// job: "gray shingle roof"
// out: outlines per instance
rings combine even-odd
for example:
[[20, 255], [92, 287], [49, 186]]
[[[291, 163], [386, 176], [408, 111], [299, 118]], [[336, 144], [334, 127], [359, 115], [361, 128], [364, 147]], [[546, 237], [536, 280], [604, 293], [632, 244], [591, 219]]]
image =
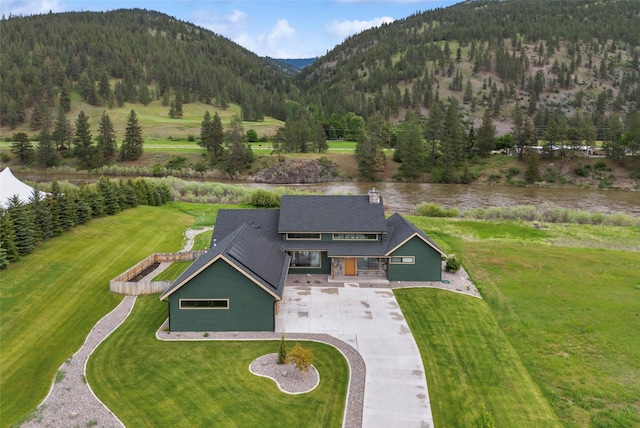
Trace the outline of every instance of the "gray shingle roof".
[[437, 251], [442, 255], [446, 255], [446, 253], [430, 238], [420, 229], [418, 228], [398, 213], [395, 213], [387, 219], [387, 224], [390, 230], [385, 254], [387, 254], [399, 245], [415, 234], [419, 235], [423, 239], [427, 242]]
[[387, 228], [384, 213], [384, 207], [381, 198], [380, 203], [370, 203], [368, 196], [326, 195], [284, 195], [281, 199], [280, 214], [278, 222], [278, 232], [282, 233], [293, 232], [364, 233], [387, 233]]
[[220, 255], [223, 255], [271, 293], [281, 298], [290, 261], [290, 257], [248, 224], [244, 223], [220, 240], [205, 253], [195, 260], [187, 270], [170, 286], [163, 292], [160, 298], [162, 300], [186, 283], [198, 272]]

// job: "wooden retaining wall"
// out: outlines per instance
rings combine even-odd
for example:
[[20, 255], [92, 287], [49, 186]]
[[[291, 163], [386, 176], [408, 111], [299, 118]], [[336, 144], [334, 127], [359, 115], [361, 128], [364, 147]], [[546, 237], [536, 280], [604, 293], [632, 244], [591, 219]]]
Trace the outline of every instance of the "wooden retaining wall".
[[115, 294], [132, 295], [141, 295], [161, 293], [173, 282], [170, 281], [152, 281], [144, 279], [136, 282], [128, 281], [155, 263], [167, 263], [194, 260], [206, 251], [189, 251], [191, 252], [169, 253], [154, 253], [110, 281], [110, 291]]

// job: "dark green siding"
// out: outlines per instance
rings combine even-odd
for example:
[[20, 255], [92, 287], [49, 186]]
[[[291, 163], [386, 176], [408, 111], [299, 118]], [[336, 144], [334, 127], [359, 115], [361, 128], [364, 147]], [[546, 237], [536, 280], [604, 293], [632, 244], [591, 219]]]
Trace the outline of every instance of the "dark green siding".
[[415, 256], [415, 264], [388, 264], [388, 279], [392, 281], [441, 281], [442, 266], [440, 253], [419, 238], [415, 236], [394, 252], [391, 256]]
[[288, 273], [293, 274], [327, 274], [327, 275], [331, 273], [331, 262], [327, 255], [327, 251], [322, 251], [321, 256], [321, 268], [297, 267], [289, 267]]
[[[169, 297], [170, 313], [170, 331], [275, 331], [274, 297], [260, 287], [223, 260], [219, 259], [186, 284], [176, 291]], [[229, 299], [229, 309], [180, 309], [179, 303], [180, 299]]]

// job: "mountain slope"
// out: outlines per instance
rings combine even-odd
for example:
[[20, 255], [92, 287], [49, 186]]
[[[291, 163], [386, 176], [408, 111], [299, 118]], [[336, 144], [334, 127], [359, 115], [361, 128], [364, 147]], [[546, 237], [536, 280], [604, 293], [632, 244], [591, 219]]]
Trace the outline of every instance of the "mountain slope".
[[353, 36], [305, 69], [296, 77], [296, 81], [307, 94], [309, 101], [321, 105], [328, 114], [352, 111], [365, 117], [376, 111], [383, 112], [387, 118], [402, 118], [406, 109], [420, 109], [425, 115], [434, 101], [455, 97], [463, 105], [469, 122], [477, 122], [486, 108], [492, 108], [494, 120], [509, 120], [516, 102], [531, 115], [544, 108], [560, 108], [570, 115], [576, 108], [594, 115], [596, 121], [612, 111], [624, 112], [632, 108], [640, 108], [640, 91], [638, 87], [640, 31], [640, 2], [634, 0], [588, 1], [583, 0], [561, 1], [552, 0], [518, 1], [477, 0], [418, 14]]
[[[295, 90], [289, 83], [287, 77], [279, 68], [232, 42], [207, 30], [157, 12], [137, 9], [105, 12], [74, 12], [11, 18], [0, 21], [0, 45], [4, 48], [0, 60], [0, 78], [3, 84], [0, 102], [0, 112], [3, 125], [20, 123], [26, 120], [26, 109], [41, 103], [43, 107], [54, 107], [59, 95], [77, 90], [90, 105], [105, 105], [125, 101], [146, 103], [151, 99], [157, 99], [168, 93], [172, 98], [181, 97], [183, 102], [201, 100], [222, 105], [232, 102], [242, 105], [247, 119], [258, 119], [265, 115], [284, 116], [282, 106], [284, 98], [295, 95]], [[121, 83], [121, 87], [116, 88], [113, 83]]]

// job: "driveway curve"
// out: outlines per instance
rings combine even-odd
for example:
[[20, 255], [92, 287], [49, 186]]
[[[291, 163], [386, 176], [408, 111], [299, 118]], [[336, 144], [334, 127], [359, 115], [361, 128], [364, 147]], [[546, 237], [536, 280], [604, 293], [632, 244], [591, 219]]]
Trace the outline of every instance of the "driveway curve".
[[276, 331], [283, 331], [288, 335], [295, 333], [320, 333], [329, 335], [349, 344], [362, 356], [366, 366], [366, 375], [363, 402], [363, 415], [362, 426], [369, 428], [408, 427], [424, 428], [434, 426], [424, 368], [418, 347], [391, 289], [373, 288], [360, 288], [356, 282], [339, 287], [311, 286], [286, 286], [276, 321]]

